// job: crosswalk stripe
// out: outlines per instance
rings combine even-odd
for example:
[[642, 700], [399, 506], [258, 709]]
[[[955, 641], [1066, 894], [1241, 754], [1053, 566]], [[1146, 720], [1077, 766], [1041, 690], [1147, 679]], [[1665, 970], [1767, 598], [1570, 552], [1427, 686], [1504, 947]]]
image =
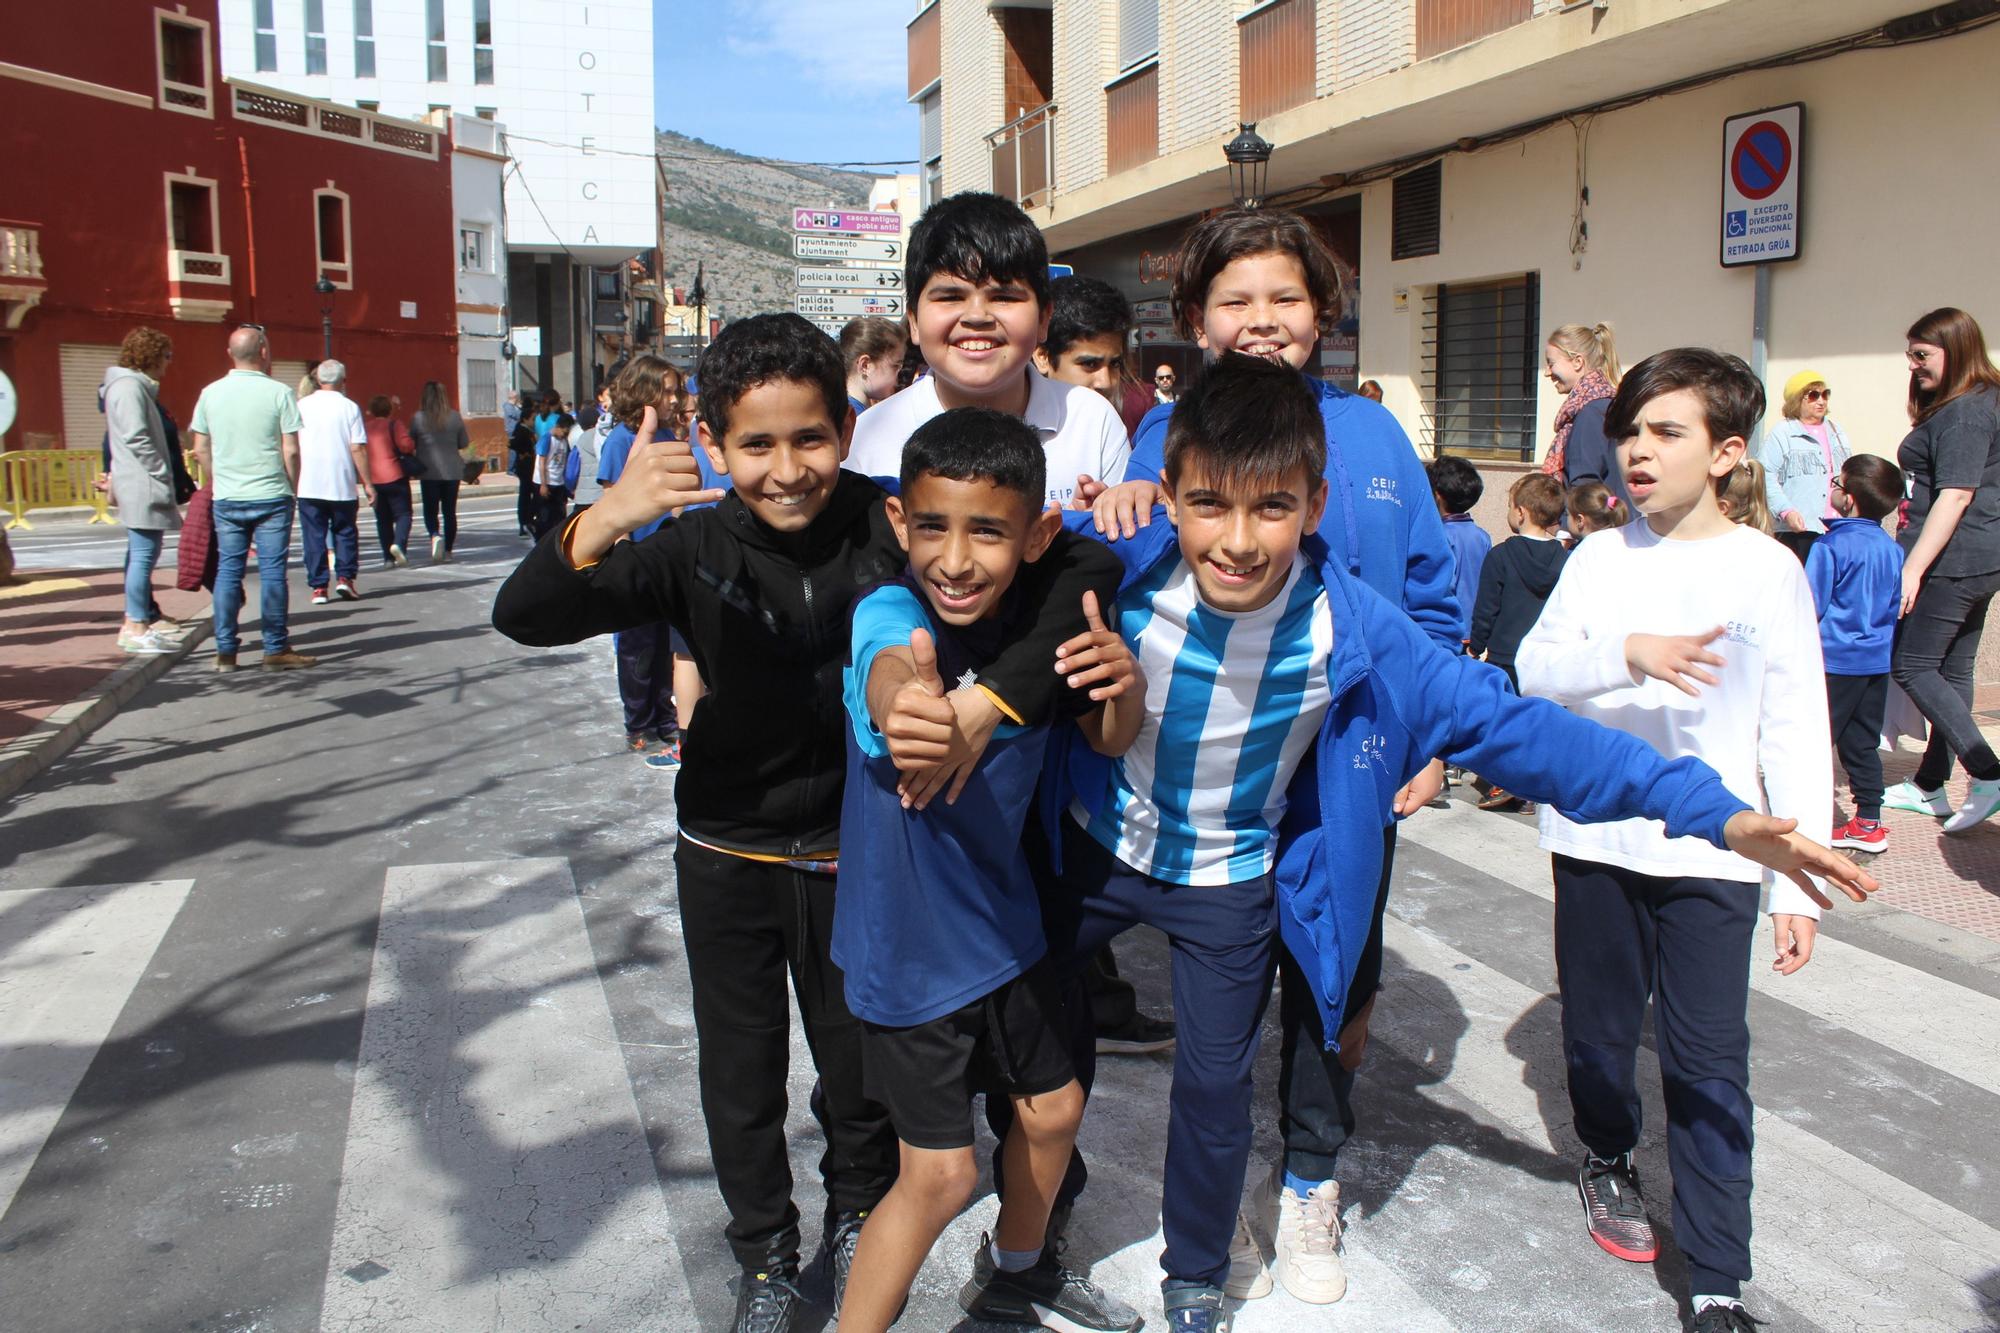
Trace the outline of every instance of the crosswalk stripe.
[[567, 863], [556, 859], [391, 868], [387, 876], [325, 1286], [322, 1325], [328, 1328], [632, 1328], [669, 1326], [690, 1307], [682, 1265]]
[[[1898, 1328], [1961, 1329], [1978, 1320], [1972, 1284], [1987, 1275], [2000, 1251], [2000, 1232], [1760, 1109], [1756, 1116], [1758, 1189], [1753, 1200], [1757, 1288], [1835, 1329], [1878, 1327], [1892, 1311]], [[1554, 1149], [1540, 1106], [1548, 1096], [1564, 1105], [1559, 1031], [1552, 1010], [1537, 1032], [1516, 1031], [1521, 1017], [1544, 1002], [1544, 996], [1446, 945], [1391, 914], [1385, 922], [1385, 946], [1402, 957], [1402, 967], [1445, 987], [1462, 1016], [1441, 1014], [1423, 998], [1427, 987], [1390, 985], [1372, 1026], [1372, 1035], [1420, 1062], [1439, 1049], [1456, 1050], [1445, 1089], [1476, 1104], [1534, 1148]], [[1657, 1067], [1642, 1059], [1640, 1069], [1652, 1125], [1660, 1125]], [[1641, 1147], [1655, 1182], [1667, 1179], [1656, 1128]], [[1654, 1213], [1664, 1215], [1664, 1199], [1656, 1189]]]
[[[1752, 952], [1751, 988], [1990, 1092], [2000, 1094], [2000, 1069], [1983, 1043], [1966, 1040], [1966, 1033], [2000, 1033], [2000, 1000], [1821, 933], [1810, 965], [1788, 977], [1772, 972], [1764, 934]], [[1449, 811], [1430, 811], [1404, 825], [1400, 836], [1550, 902], [1555, 894], [1533, 829], [1515, 820], [1484, 814], [1455, 803]], [[1835, 915], [1846, 900], [1835, 895]]]
[[193, 886], [192, 879], [130, 883], [113, 886], [30, 889], [0, 896], [0, 1030], [8, 1038], [0, 1047], [0, 1216], [5, 1212]]

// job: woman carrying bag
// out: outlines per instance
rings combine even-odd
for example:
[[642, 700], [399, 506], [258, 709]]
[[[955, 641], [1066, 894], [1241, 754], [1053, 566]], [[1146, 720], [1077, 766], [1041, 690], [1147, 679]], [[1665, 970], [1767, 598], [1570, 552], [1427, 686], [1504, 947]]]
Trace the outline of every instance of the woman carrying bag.
[[122, 342], [117, 365], [107, 371], [102, 389], [110, 455], [110, 492], [129, 538], [125, 574], [125, 611], [117, 642], [122, 651], [135, 654], [165, 654], [178, 647], [164, 635], [177, 627], [160, 614], [152, 593], [152, 576], [161, 556], [165, 533], [181, 528], [176, 480], [163, 415], [157, 402], [158, 382], [172, 360], [172, 342], [156, 329], [142, 327], [133, 329]]
[[422, 470], [419, 476], [425, 528], [433, 562], [448, 562], [456, 543], [458, 490], [464, 479], [470, 440], [461, 415], [450, 406], [443, 383], [434, 380], [426, 383], [411, 427], [416, 441], [416, 452]]

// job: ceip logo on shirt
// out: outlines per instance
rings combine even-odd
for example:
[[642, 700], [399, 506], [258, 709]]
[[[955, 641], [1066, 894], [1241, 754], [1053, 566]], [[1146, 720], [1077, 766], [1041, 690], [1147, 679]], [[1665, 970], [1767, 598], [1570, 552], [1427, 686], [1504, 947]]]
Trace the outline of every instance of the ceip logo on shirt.
[[1398, 483], [1396, 478], [1376, 476], [1370, 478], [1365, 497], [1370, 500], [1386, 501], [1400, 506], [1404, 503], [1398, 492]]
[[1386, 736], [1378, 734], [1373, 734], [1363, 740], [1360, 747], [1360, 752], [1353, 756], [1352, 763], [1355, 768], [1365, 771], [1371, 762], [1386, 769]]

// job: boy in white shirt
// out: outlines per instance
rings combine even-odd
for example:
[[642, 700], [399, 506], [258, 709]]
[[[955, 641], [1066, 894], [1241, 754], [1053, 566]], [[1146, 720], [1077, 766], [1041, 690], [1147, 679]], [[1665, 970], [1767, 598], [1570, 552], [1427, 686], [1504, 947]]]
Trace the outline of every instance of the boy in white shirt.
[[934, 203], [911, 231], [905, 277], [911, 335], [932, 372], [859, 416], [845, 466], [866, 476], [899, 477], [904, 444], [917, 427], [951, 407], [983, 406], [1019, 417], [1038, 430], [1046, 458], [1047, 504], [1071, 508], [1080, 478], [1112, 485], [1122, 480], [1131, 445], [1123, 423], [1104, 397], [1090, 389], [1049, 379], [1035, 369], [1031, 358], [1047, 337], [1052, 310], [1046, 244], [1039, 230], [1012, 200], [970, 191]]
[[[1733, 792], [1765, 795], [1770, 815], [1797, 821], [1798, 833], [1823, 843], [1829, 838], [1832, 786], [1828, 717], [1814, 603], [1798, 559], [1768, 536], [1730, 522], [1717, 501], [1764, 409], [1764, 391], [1742, 360], [1704, 349], [1675, 349], [1648, 358], [1626, 374], [1605, 418], [1639, 522], [1593, 534], [1579, 544], [1515, 661], [1522, 694], [1550, 697], [1580, 715], [1641, 737], [1670, 757], [1696, 757], [1714, 768]], [[1541, 846], [1554, 853], [1555, 935], [1569, 1090], [1577, 1132], [1588, 1150], [1578, 1182], [1590, 1236], [1611, 1255], [1649, 1263], [1658, 1251], [1631, 1160], [1642, 1118], [1635, 1068], [1642, 1025], [1651, 999], [1666, 1102], [1675, 1238], [1688, 1259], [1697, 1333], [1750, 1333], [1739, 1289], [1750, 1274], [1752, 1107], [1748, 1086], [1747, 990], [1762, 871], [1752, 861], [1641, 819], [1584, 826], [1543, 805]], [[1782, 877], [1769, 890], [1778, 972], [1789, 976], [1811, 959], [1819, 907]]]

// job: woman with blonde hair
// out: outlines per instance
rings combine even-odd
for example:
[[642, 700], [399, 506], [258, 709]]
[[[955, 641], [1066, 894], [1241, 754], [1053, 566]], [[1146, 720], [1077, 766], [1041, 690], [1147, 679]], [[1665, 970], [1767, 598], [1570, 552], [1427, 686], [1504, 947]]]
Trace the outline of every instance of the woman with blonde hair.
[[1602, 481], [1623, 504], [1628, 500], [1613, 443], [1604, 432], [1604, 418], [1620, 377], [1612, 326], [1599, 322], [1595, 325], [1567, 324], [1553, 331], [1544, 350], [1547, 376], [1566, 395], [1554, 421], [1554, 440], [1540, 468], [1544, 473], [1561, 478], [1567, 489], [1591, 480]]
[[1772, 514], [1766, 499], [1767, 477], [1763, 467], [1757, 460], [1746, 458], [1723, 480], [1717, 484], [1719, 506], [1726, 517], [1738, 525], [1752, 528], [1773, 536], [1775, 527]]
[[1824, 376], [1816, 370], [1804, 369], [1791, 376], [1782, 388], [1781, 421], [1765, 431], [1754, 452], [1765, 473], [1767, 502], [1779, 531], [1823, 533], [1827, 521], [1840, 516], [1831, 503], [1832, 484], [1852, 451], [1841, 429], [1830, 419], [1831, 393]]
[[410, 426], [422, 472], [419, 480], [424, 523], [433, 562], [448, 562], [455, 546], [458, 526], [456, 509], [459, 489], [464, 479], [470, 439], [461, 415], [451, 407], [443, 382], [434, 380], [426, 383]]

